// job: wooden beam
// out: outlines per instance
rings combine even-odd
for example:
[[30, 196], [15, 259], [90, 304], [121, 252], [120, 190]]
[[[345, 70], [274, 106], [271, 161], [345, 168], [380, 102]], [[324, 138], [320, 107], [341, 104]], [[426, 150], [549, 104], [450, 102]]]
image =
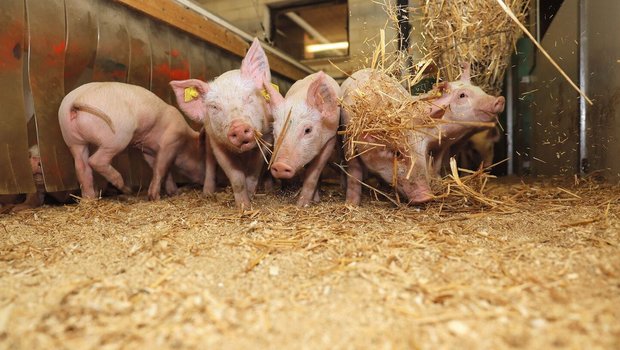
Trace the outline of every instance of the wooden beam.
[[[229, 30], [191, 10], [187, 9], [177, 2], [169, 0], [112, 0], [147, 15], [192, 35], [213, 45], [219, 47], [240, 57], [244, 57], [250, 45], [245, 40]], [[302, 70], [270, 52], [266, 52], [270, 64], [270, 68], [274, 71], [292, 80], [299, 80], [306, 76], [306, 72]]]

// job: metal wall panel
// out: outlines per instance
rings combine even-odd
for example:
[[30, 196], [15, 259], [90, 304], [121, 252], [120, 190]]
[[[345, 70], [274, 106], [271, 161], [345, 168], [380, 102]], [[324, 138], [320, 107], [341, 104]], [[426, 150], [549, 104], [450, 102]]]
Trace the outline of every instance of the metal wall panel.
[[98, 42], [97, 13], [97, 2], [78, 0], [65, 0], [67, 28], [67, 46], [65, 56], [65, 71], [64, 82], [65, 94], [84, 84], [92, 81]]
[[204, 54], [207, 66], [207, 80], [211, 80], [215, 78], [223, 73], [227, 70], [224, 66], [223, 57], [221, 56], [222, 50], [218, 48], [205, 44], [203, 44]]
[[170, 104], [172, 103], [169, 84], [170, 78], [170, 52], [169, 27], [151, 19], [149, 36], [151, 44], [152, 54], [152, 64], [151, 91], [152, 91], [166, 102]]
[[126, 28], [123, 8], [107, 1], [97, 1], [99, 39], [93, 76], [93, 81], [109, 81], [126, 82], [129, 63], [129, 35]]
[[[579, 96], [561, 76], [546, 58], [541, 53], [537, 51], [536, 66], [533, 72], [535, 80], [530, 88], [533, 101], [531, 106], [533, 117], [532, 144], [529, 153], [532, 158], [530, 171], [537, 175], [572, 175], [579, 172], [578, 166], [579, 162]], [[579, 34], [577, 26], [578, 12], [578, 0], [566, 0], [556, 15], [541, 43], [552, 57], [560, 57], [559, 63], [573, 81], [578, 81], [578, 42]]]
[[582, 14], [585, 23], [582, 23], [588, 43], [586, 52], [588, 64], [586, 68], [587, 78], [587, 93], [594, 102], [594, 106], [587, 106], [587, 154], [591, 170], [606, 170], [616, 182], [620, 178], [620, 41], [617, 36], [620, 31], [620, 23], [617, 18], [617, 14], [620, 14], [620, 2], [616, 0], [582, 0], [586, 12]]
[[0, 87], [0, 104], [3, 110], [0, 116], [0, 194], [35, 192], [36, 190], [33, 180], [31, 167], [28, 158], [28, 139], [24, 106], [23, 84], [24, 56], [25, 9], [23, 0], [1, 0], [0, 5]]
[[[39, 143], [41, 151], [43, 173], [47, 191], [64, 191], [78, 188], [72, 157], [65, 144], [58, 124], [57, 109], [66, 93], [85, 83], [92, 81], [114, 81], [127, 82], [148, 88], [169, 104], [173, 102], [169, 81], [175, 79], [198, 78], [206, 81], [214, 78], [226, 71], [239, 68], [242, 59], [209, 45], [153, 19], [143, 16], [109, 0], [1, 0], [0, 5], [0, 73], [0, 104], [5, 108], [0, 118], [0, 193], [14, 193], [34, 191], [27, 149], [29, 144]], [[129, 185], [147, 187], [152, 172], [138, 150], [131, 150], [116, 159], [115, 164]], [[26, 115], [35, 117], [28, 124]], [[27, 131], [27, 125], [31, 126], [31, 136]], [[30, 59], [26, 59], [23, 53], [29, 53]]]
[[[99, 38], [93, 75], [93, 81], [104, 81], [108, 82], [112, 81], [125, 83], [127, 81], [130, 57], [130, 39], [126, 24], [126, 9], [119, 5], [106, 1], [100, 0], [95, 2], [97, 3], [97, 13]], [[137, 175], [132, 174], [128, 149], [115, 156], [112, 164], [119, 172], [123, 177], [124, 181], [130, 186], [138, 182]], [[101, 177], [98, 176], [98, 187], [102, 187], [100, 181]]]
[[[190, 77], [189, 48], [189, 40], [186, 35], [182, 35], [178, 30], [170, 30], [169, 36], [170, 40], [170, 65], [169, 80], [183, 80], [191, 78]], [[174, 94], [170, 86], [167, 86], [172, 99], [174, 99]]]
[[50, 192], [75, 189], [77, 185], [73, 164], [73, 159], [63, 140], [58, 121], [57, 111], [64, 96], [64, 66], [65, 44], [65, 12], [63, 0], [26, 0], [29, 42], [29, 77], [34, 103], [36, 124], [43, 172], [46, 190]]
[[207, 73], [208, 69], [206, 59], [202, 45], [202, 43], [197, 40], [193, 39], [189, 39], [189, 50], [188, 54], [190, 63], [190, 77], [196, 79], [207, 81], [208, 77]]
[[[138, 85], [150, 90], [151, 80], [151, 50], [149, 38], [149, 20], [136, 14], [135, 12], [128, 11], [126, 16], [128, 33], [130, 38], [130, 58], [127, 83]], [[128, 181], [131, 185], [140, 189], [147, 188], [151, 178], [152, 173], [151, 169], [144, 159], [141, 151], [132, 147], [128, 152], [132, 178]]]

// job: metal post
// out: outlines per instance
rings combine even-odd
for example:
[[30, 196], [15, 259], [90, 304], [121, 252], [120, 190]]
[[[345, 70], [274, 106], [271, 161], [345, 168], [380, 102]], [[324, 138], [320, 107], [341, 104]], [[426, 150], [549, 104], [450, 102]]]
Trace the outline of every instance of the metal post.
[[511, 61], [508, 67], [508, 69], [506, 80], [506, 119], [507, 149], [507, 155], [508, 159], [507, 168], [507, 174], [510, 175], [514, 174], [514, 96], [514, 69]]
[[[587, 15], [587, 8], [588, 4], [587, 0], [579, 0], [579, 31], [580, 35], [579, 48], [579, 87], [586, 95], [588, 92], [587, 88], [588, 86], [588, 50]], [[579, 171], [585, 174], [588, 170], [587, 134], [587, 102], [582, 95], [580, 98], [579, 141]]]

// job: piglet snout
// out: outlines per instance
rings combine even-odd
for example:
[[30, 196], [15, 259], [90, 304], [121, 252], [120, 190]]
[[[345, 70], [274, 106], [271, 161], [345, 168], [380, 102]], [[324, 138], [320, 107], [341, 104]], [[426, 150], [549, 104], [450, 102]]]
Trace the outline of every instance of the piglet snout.
[[235, 146], [240, 148], [244, 148], [249, 146], [255, 141], [254, 136], [254, 130], [250, 124], [244, 123], [233, 123], [230, 127], [227, 136], [230, 142]]
[[293, 168], [285, 163], [281, 162], [274, 162], [276, 163], [272, 164], [271, 171], [272, 175], [276, 178], [284, 179], [288, 179], [292, 178], [295, 174], [295, 172]]
[[504, 111], [505, 103], [505, 98], [502, 96], [500, 96], [496, 98], [492, 108], [493, 112], [497, 114], [501, 113]]

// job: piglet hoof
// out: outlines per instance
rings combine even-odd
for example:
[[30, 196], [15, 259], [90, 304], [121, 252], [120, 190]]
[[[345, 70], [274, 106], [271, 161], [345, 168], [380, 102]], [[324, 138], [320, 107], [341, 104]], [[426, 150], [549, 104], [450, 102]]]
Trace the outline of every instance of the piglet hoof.
[[297, 202], [297, 206], [301, 208], [309, 207], [311, 203], [311, 201], [310, 200], [306, 198], [300, 197], [298, 201]]
[[354, 206], [356, 207], [360, 205], [361, 200], [361, 196], [357, 195], [347, 195], [346, 198], [345, 204], [349, 206]]
[[160, 200], [160, 193], [158, 192], [151, 193], [149, 190], [148, 198], [149, 200], [154, 201]]
[[19, 204], [14, 206], [13, 206], [10, 211], [14, 213], [30, 209], [34, 209], [35, 207], [31, 205], [25, 204]]
[[238, 208], [240, 212], [251, 211], [252, 209], [251, 203], [249, 201], [245, 202], [245, 201], [240, 203], [236, 203], [237, 210]]
[[269, 177], [264, 180], [263, 181], [263, 189], [265, 193], [273, 193], [274, 191], [274, 183], [273, 178]]
[[124, 186], [120, 189], [123, 194], [128, 195], [132, 195], [133, 193], [132, 189], [128, 186]]
[[9, 213], [13, 207], [15, 205], [9, 204], [5, 205], [0, 205], [0, 214], [2, 214]]

